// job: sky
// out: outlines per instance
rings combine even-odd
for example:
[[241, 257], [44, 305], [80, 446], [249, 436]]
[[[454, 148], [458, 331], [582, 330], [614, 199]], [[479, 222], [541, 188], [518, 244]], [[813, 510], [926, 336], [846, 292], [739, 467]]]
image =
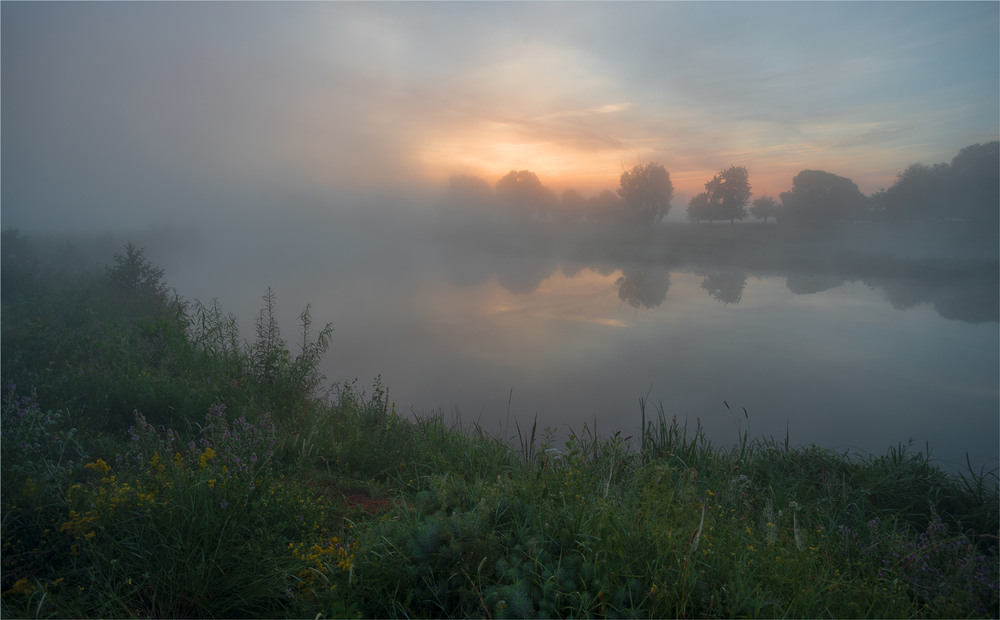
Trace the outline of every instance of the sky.
[[908, 164], [947, 162], [964, 146], [1000, 139], [1000, 2], [369, 3], [3, 2], [0, 9], [0, 61], [2, 65], [2, 225], [27, 229], [143, 226], [267, 212], [294, 203], [344, 205], [363, 197], [374, 201], [434, 196], [455, 173], [481, 176], [492, 184], [509, 170], [529, 169], [556, 192], [572, 187], [587, 195], [617, 187], [620, 173], [638, 163], [660, 162], [670, 173], [675, 187], [674, 211], [680, 212], [713, 174], [734, 164], [747, 167], [755, 197], [788, 190], [796, 172], [817, 168], [852, 178], [866, 194], [889, 186]]

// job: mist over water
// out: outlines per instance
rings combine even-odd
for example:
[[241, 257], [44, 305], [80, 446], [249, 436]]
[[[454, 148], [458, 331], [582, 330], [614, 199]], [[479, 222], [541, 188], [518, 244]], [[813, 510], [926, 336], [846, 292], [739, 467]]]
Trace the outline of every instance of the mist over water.
[[[330, 321], [336, 331], [323, 369], [330, 382], [357, 379], [362, 388], [381, 376], [392, 402], [415, 415], [437, 415], [509, 438], [536, 420], [562, 437], [587, 425], [607, 434], [637, 435], [641, 399], [694, 427], [700, 423], [714, 442], [729, 444], [739, 433], [872, 454], [911, 440], [947, 468], [964, 467], [966, 452], [975, 467], [996, 463], [1000, 410], [997, 258], [975, 229], [933, 233], [938, 241], [893, 248], [901, 238], [869, 231], [806, 238], [771, 224], [665, 224], [641, 234], [576, 233], [537, 230], [516, 235], [435, 221], [392, 208], [286, 214], [205, 230], [163, 229], [138, 234], [152, 261], [166, 269], [166, 280], [187, 300], [218, 301], [239, 319], [244, 336], [251, 339], [262, 296], [271, 286], [284, 336], [297, 343], [298, 314], [308, 303], [317, 326]], [[948, 247], [944, 234], [966, 242]]]
[[998, 458], [1000, 269], [1000, 44], [997, 3], [6, 3], [1, 4], [3, 229], [14, 228], [68, 264], [107, 265], [129, 240], [142, 247], [183, 299], [222, 303], [251, 341], [262, 296], [273, 288], [283, 336], [295, 346], [298, 314], [309, 304], [317, 327], [329, 321], [335, 329], [324, 371], [330, 381], [383, 382], [400, 411], [454, 417], [508, 437], [533, 421], [562, 433], [596, 423], [598, 433], [638, 432], [640, 397], [728, 444], [740, 433], [876, 453], [911, 439], [948, 465], [995, 464]]

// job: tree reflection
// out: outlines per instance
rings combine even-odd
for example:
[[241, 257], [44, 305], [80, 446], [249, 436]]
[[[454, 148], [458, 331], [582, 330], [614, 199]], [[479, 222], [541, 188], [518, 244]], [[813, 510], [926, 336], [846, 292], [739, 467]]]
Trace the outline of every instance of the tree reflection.
[[510, 293], [517, 294], [528, 294], [534, 292], [542, 282], [553, 274], [557, 267], [556, 263], [541, 258], [525, 257], [519, 257], [497, 264], [495, 272], [498, 284]]
[[938, 315], [946, 319], [972, 323], [995, 322], [1000, 318], [1000, 298], [996, 280], [975, 278], [938, 281], [907, 279], [873, 279], [865, 281], [868, 285], [882, 289], [889, 304], [897, 310], [907, 310], [922, 304], [931, 304]]
[[727, 305], [739, 303], [747, 280], [747, 274], [744, 272], [713, 272], [706, 275], [700, 287], [705, 289], [713, 298]]
[[833, 274], [805, 274], [800, 273], [787, 276], [786, 286], [792, 293], [799, 294], [812, 294], [832, 289], [842, 285], [847, 281], [844, 277]]
[[619, 298], [634, 308], [655, 308], [663, 303], [670, 285], [670, 273], [665, 270], [654, 270], [642, 268], [628, 268], [622, 270], [623, 275], [616, 280], [615, 284], [618, 289]]

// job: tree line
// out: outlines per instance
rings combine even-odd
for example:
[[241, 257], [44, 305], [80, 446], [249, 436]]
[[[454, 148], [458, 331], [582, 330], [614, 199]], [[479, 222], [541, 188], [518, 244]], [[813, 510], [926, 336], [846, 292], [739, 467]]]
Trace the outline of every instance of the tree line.
[[[855, 221], [936, 221], [952, 219], [996, 225], [1000, 222], [1000, 141], [965, 146], [950, 162], [930, 165], [914, 163], [898, 174], [894, 185], [866, 197], [852, 180], [823, 170], [802, 170], [792, 180], [792, 188], [775, 198], [764, 194], [754, 200], [747, 168], [734, 165], [722, 170], [705, 183], [705, 190], [692, 198], [686, 208], [689, 221], [735, 221], [749, 218], [815, 224]], [[674, 190], [669, 171], [655, 161], [623, 171], [617, 191], [604, 190], [588, 198], [571, 188], [558, 194], [544, 185], [533, 171], [512, 169], [492, 186], [478, 176], [452, 176], [441, 203], [454, 214], [477, 215], [493, 220], [502, 219], [527, 224], [532, 222], [626, 224], [647, 227], [661, 221], [671, 210]]]

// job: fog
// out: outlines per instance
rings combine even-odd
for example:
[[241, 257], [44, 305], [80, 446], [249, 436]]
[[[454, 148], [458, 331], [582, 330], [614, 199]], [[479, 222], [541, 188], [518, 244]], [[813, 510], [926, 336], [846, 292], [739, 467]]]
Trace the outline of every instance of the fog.
[[[877, 452], [910, 439], [949, 466], [996, 463], [1000, 425], [1000, 235], [997, 4], [488, 4], [2, 4], [2, 227], [17, 229], [45, 252], [100, 267], [128, 241], [142, 247], [183, 299], [220, 302], [250, 337], [263, 294], [273, 288], [282, 331], [293, 342], [301, 309], [335, 329], [324, 371], [330, 382], [383, 380], [400, 411], [441, 415], [509, 436], [512, 417], [565, 431], [596, 423], [600, 432], [637, 432], [640, 397], [708, 431], [715, 442], [733, 442], [739, 429], [839, 449]], [[670, 195], [650, 216], [626, 190], [625, 175], [665, 172]], [[735, 167], [749, 174], [744, 201], [723, 182]], [[727, 35], [724, 44], [703, 45], [709, 32]]]

